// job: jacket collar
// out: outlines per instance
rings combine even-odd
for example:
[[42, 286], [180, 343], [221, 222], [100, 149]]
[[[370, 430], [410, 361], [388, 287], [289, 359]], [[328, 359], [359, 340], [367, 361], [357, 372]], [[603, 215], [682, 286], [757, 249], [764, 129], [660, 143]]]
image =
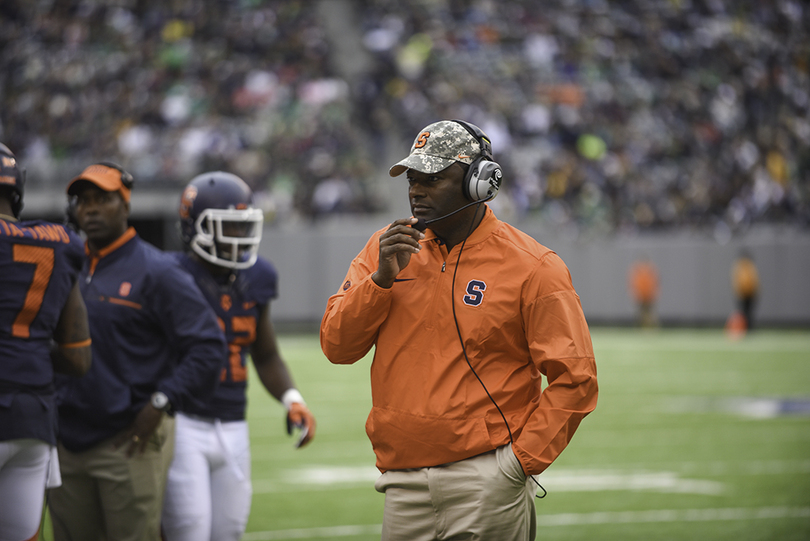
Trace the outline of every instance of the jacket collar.
[[100, 260], [123, 246], [136, 236], [136, 230], [131, 226], [125, 231], [126, 232], [109, 245], [96, 252], [92, 252], [87, 243], [85, 243], [85, 252], [90, 260], [89, 274], [92, 276]]
[[484, 216], [478, 226], [467, 239], [467, 245], [473, 245], [483, 241], [491, 235], [497, 227], [499, 223], [499, 221], [490, 207], [487, 204]]

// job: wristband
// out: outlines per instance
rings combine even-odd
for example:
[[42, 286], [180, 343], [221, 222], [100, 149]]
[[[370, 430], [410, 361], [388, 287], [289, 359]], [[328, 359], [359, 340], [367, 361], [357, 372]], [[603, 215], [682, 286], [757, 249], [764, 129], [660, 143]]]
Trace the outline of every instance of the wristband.
[[303, 405], [307, 405], [306, 404], [301, 394], [296, 388], [291, 388], [285, 391], [281, 399], [281, 403], [283, 404], [287, 411], [289, 411], [293, 403], [299, 403]]
[[74, 349], [83, 347], [90, 346], [92, 342], [90, 338], [86, 338], [88, 339], [79, 342], [67, 343], [58, 343], [58, 347], [62, 349]]

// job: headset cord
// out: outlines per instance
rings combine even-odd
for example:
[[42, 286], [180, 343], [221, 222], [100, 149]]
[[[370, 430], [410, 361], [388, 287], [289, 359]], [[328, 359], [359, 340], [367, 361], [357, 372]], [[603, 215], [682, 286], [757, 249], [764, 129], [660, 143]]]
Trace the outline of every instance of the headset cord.
[[[454, 291], [457, 272], [462, 253], [467, 239], [471, 233], [481, 202], [479, 202], [470, 225], [468, 232], [461, 244], [454, 269], [451, 285], [451, 305], [453, 316], [455, 326], [465, 360], [474, 375], [495, 407], [502, 418], [509, 434], [510, 444], [514, 445], [513, 433], [503, 412], [472, 365], [467, 354], [456, 313], [455, 304], [455, 295]], [[537, 481], [533, 475], [527, 476], [543, 491], [543, 495], [536, 495], [536, 498], [541, 499], [545, 497], [548, 493], [546, 489]]]

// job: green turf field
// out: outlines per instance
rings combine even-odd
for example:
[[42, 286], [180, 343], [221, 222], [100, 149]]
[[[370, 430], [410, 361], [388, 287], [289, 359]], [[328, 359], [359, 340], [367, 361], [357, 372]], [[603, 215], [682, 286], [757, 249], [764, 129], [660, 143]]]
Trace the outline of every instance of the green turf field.
[[[597, 410], [585, 419], [569, 447], [539, 480], [548, 491], [546, 499], [537, 500], [538, 540], [678, 540], [781, 541], [810, 539], [810, 331], [759, 331], [739, 341], [730, 340], [719, 330], [642, 330], [592, 328], [601, 392]], [[374, 491], [374, 457], [363, 427], [370, 405], [368, 374], [370, 357], [350, 366], [333, 366], [324, 358], [314, 335], [280, 335], [280, 345], [298, 384], [318, 420], [317, 438], [306, 448], [294, 451], [293, 440], [285, 435], [282, 408], [263, 391], [254, 373], [250, 390], [249, 420], [252, 440], [254, 497], [251, 517], [244, 540], [309, 540], [378, 541], [384, 497]], [[41, 539], [52, 539], [47, 523]]]
[[[549, 492], [545, 499], [537, 500], [538, 540], [810, 540], [810, 331], [760, 331], [734, 342], [718, 330], [671, 330], [597, 329], [592, 330], [600, 381], [598, 409], [585, 419], [569, 447], [539, 480]], [[281, 348], [303, 393], [318, 420], [317, 437], [309, 447], [296, 451], [284, 432], [282, 408], [254, 384], [250, 392], [249, 418], [253, 453], [254, 500], [246, 540], [317, 539], [364, 541], [378, 539], [384, 498], [373, 490], [374, 458], [363, 427], [370, 405], [368, 374], [370, 357], [352, 366], [333, 366], [323, 357], [315, 335], [281, 335]]]

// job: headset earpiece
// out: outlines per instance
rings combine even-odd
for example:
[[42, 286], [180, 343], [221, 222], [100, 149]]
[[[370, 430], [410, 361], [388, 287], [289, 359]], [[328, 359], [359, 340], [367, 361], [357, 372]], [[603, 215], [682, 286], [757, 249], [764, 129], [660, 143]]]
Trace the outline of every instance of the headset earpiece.
[[481, 155], [471, 163], [462, 184], [462, 192], [470, 201], [491, 200], [496, 196], [500, 188], [503, 174], [500, 165], [494, 161], [489, 138], [475, 125], [459, 120], [452, 120], [465, 128], [476, 140], [480, 144]]
[[134, 182], [134, 179], [132, 175], [117, 164], [113, 162], [105, 161], [103, 162], [98, 162], [98, 164], [114, 169], [120, 172], [121, 175], [120, 179], [123, 186], [128, 190], [132, 190]]
[[124, 170], [121, 170], [121, 182], [127, 189], [132, 190], [134, 182], [133, 176], [128, 172]]
[[487, 200], [493, 199], [499, 191], [502, 180], [502, 171], [500, 167], [496, 162], [488, 160], [482, 157], [474, 161], [470, 166], [463, 184], [463, 191], [465, 196], [472, 201]]

